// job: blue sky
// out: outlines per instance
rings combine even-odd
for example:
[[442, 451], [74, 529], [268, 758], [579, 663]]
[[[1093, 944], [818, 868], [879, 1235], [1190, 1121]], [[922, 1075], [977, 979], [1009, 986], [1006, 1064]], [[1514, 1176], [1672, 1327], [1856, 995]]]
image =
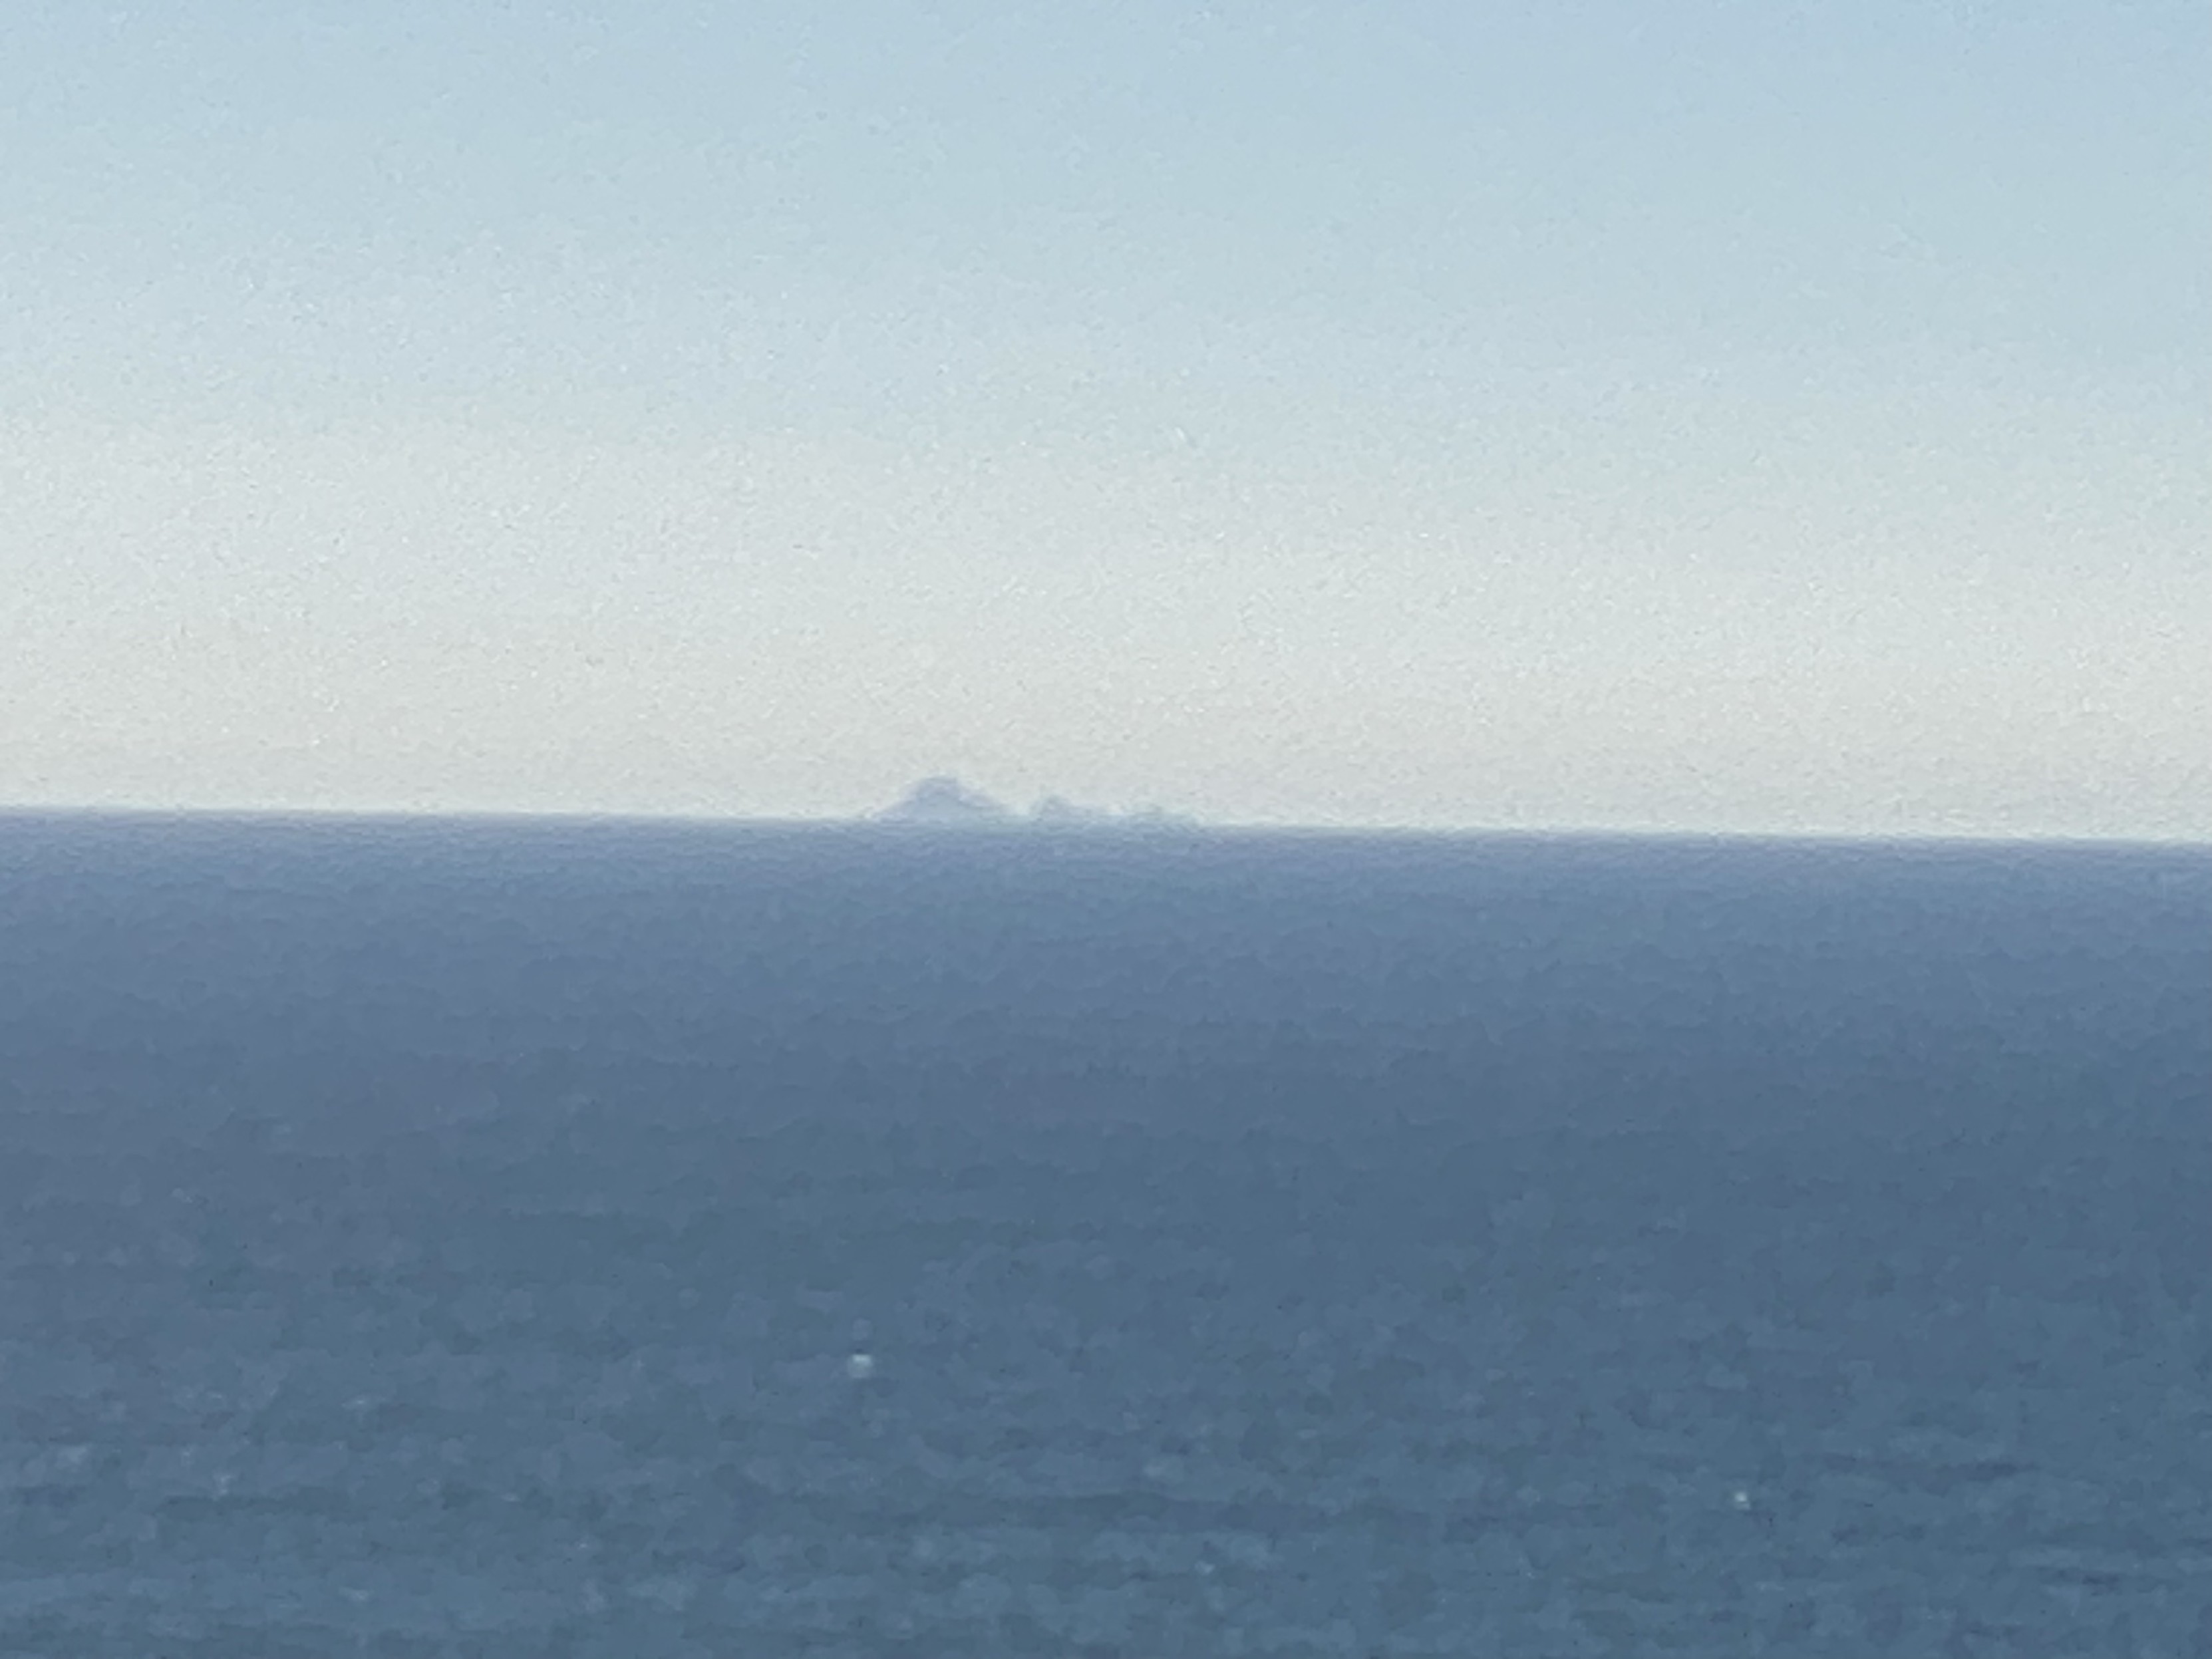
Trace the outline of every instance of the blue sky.
[[25, 7], [0, 83], [0, 801], [825, 814], [866, 810], [920, 775], [1253, 821], [2189, 836], [2212, 832], [2212, 455], [2207, 416], [2212, 18], [2185, 5], [380, 6]]

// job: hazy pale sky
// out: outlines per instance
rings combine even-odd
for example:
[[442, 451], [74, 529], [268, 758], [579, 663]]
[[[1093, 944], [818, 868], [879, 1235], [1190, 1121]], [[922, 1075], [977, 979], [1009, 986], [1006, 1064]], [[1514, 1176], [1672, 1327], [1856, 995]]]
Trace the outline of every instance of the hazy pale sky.
[[2212, 9], [2175, 3], [1632, 3], [470, 4], [17, 4], [0, 56], [0, 803], [847, 814], [939, 771], [1018, 801], [1045, 792], [1255, 822], [2212, 836]]

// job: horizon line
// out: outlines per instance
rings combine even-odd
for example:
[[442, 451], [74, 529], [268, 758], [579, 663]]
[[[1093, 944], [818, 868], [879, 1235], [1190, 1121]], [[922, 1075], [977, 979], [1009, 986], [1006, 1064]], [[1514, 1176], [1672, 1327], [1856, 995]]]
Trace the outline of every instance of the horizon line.
[[857, 815], [779, 815], [572, 808], [161, 805], [0, 801], [0, 820], [76, 819], [387, 824], [589, 825], [745, 830], [874, 830], [908, 837], [1011, 839], [1040, 836], [1169, 839], [1281, 836], [1325, 839], [1728, 842], [1851, 847], [2150, 850], [2212, 854], [2212, 834], [2199, 837], [2070, 832], [1794, 828], [1756, 829], [1661, 825], [1353, 823], [1203, 817], [1177, 811], [1156, 819], [1133, 813], [1090, 820], [1051, 820], [1023, 814], [974, 821], [902, 820], [877, 812]]

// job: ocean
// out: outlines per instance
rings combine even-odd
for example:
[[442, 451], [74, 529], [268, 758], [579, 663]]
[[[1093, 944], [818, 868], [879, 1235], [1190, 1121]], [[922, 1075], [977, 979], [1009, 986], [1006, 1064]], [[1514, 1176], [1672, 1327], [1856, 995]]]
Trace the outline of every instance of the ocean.
[[2212, 854], [2200, 849], [1218, 832], [13, 815], [0, 818], [0, 1651], [15, 1657], [1013, 1656], [2176, 1656], [2212, 1652]]

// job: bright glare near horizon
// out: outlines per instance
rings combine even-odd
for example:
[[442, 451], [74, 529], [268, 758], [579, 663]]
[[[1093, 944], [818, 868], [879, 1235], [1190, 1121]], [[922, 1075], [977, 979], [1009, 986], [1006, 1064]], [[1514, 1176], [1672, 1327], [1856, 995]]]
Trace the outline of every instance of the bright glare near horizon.
[[0, 88], [0, 804], [836, 815], [874, 810], [936, 773], [1019, 804], [1045, 794], [1251, 823], [2212, 837], [2212, 12], [2196, 3], [1394, 3], [291, 5], [17, 8]]

